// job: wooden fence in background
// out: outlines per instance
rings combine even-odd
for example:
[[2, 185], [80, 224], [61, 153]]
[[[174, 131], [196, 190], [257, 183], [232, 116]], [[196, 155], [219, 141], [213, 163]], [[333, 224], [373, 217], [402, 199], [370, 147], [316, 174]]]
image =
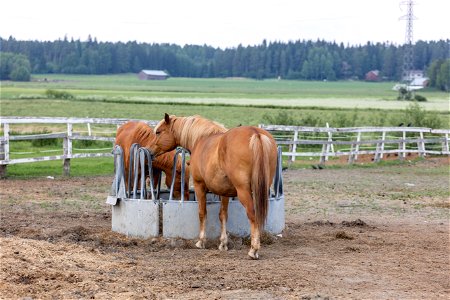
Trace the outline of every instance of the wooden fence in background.
[[373, 155], [373, 160], [376, 162], [380, 161], [385, 155], [396, 154], [400, 159], [404, 159], [408, 153], [415, 153], [422, 157], [428, 154], [437, 155], [450, 155], [449, 146], [449, 139], [450, 129], [439, 129], [408, 127], [372, 127], [348, 128], [309, 127], [274, 125], [267, 125], [261, 124], [259, 127], [269, 131], [273, 134], [279, 145], [288, 145], [287, 151], [283, 151], [283, 156], [289, 156], [292, 163], [296, 157], [320, 157], [319, 163], [325, 163], [329, 157], [342, 156], [348, 156], [348, 162], [353, 163], [358, 157], [358, 155], [366, 154]]
[[[449, 139], [450, 129], [413, 128], [409, 127], [372, 127], [350, 128], [310, 127], [273, 125], [261, 125], [259, 127], [267, 130], [273, 134], [278, 144], [284, 146], [285, 150], [282, 154], [289, 157], [289, 161], [293, 162], [298, 157], [319, 157], [319, 163], [325, 163], [329, 157], [348, 156], [348, 162], [352, 163], [358, 159], [358, 155], [367, 154], [373, 155], [375, 163], [379, 161], [387, 154], [397, 154], [401, 160], [409, 153], [416, 153], [422, 157], [428, 154], [439, 155], [450, 155], [449, 146]], [[78, 140], [104, 141], [111, 142], [111, 150], [114, 143], [116, 128], [130, 119], [86, 118], [55, 118], [33, 117], [0, 117], [3, 134], [0, 138], [0, 177], [5, 177], [7, 165], [53, 160], [63, 160], [63, 174], [70, 175], [70, 160], [74, 158], [101, 157], [107, 157], [112, 156], [111, 151], [94, 153], [86, 151], [74, 154], [73, 141]], [[38, 139], [63, 139], [62, 155], [32, 157], [26, 158], [11, 158], [10, 143], [15, 141], [32, 140]], [[23, 126], [41, 124], [64, 127], [64, 132], [25, 135], [11, 134], [10, 125], [19, 125]], [[108, 132], [103, 131], [98, 134], [90, 127], [97, 125], [111, 125]], [[140, 120], [145, 122], [152, 126], [156, 125], [158, 121]], [[78, 125], [78, 130], [74, 130], [74, 125]], [[85, 130], [80, 130], [80, 126]]]
[[[111, 149], [112, 151], [115, 138], [116, 128], [122, 124], [131, 120], [127, 119], [91, 118], [82, 118], [20, 117], [0, 117], [0, 124], [2, 127], [3, 135], [0, 139], [0, 177], [6, 177], [6, 165], [15, 164], [54, 160], [63, 160], [63, 175], [70, 175], [70, 160], [74, 158], [101, 157], [112, 157], [111, 150], [105, 153], [90, 153], [86, 151], [83, 153], [74, 153], [73, 140], [102, 141], [111, 142]], [[10, 154], [10, 143], [13, 141], [36, 140], [39, 139], [63, 139], [63, 155], [31, 157], [32, 158], [19, 158], [11, 159]], [[64, 132], [26, 135], [10, 135], [10, 126], [13, 124], [19, 124], [23, 125], [30, 124], [42, 124], [49, 125], [62, 124], [66, 129]], [[97, 135], [92, 131], [91, 126], [96, 124], [112, 125], [109, 132], [102, 132], [101, 135]], [[83, 124], [86, 130], [77, 132], [73, 130], [75, 124]], [[156, 125], [158, 121], [138, 120], [133, 121], [143, 121], [152, 126]]]

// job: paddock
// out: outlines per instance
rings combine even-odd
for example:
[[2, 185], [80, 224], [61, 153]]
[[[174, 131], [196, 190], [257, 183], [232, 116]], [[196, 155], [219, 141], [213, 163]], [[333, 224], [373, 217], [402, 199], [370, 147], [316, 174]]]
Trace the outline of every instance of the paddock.
[[[205, 249], [197, 249], [191, 239], [164, 236], [158, 229], [158, 236], [145, 238], [112, 231], [111, 204], [105, 204], [105, 197], [111, 190], [112, 176], [37, 178], [28, 180], [9, 178], [0, 181], [0, 266], [0, 294], [5, 298], [184, 298], [189, 299], [202, 297], [232, 299], [256, 298], [279, 299], [373, 298], [446, 299], [450, 292], [448, 277], [450, 266], [448, 261], [449, 233], [448, 172], [449, 168], [448, 137], [431, 141], [445, 154], [437, 157], [427, 153], [421, 161], [409, 161], [408, 155], [401, 164], [361, 166], [357, 163], [364, 158], [357, 146], [364, 142], [363, 135], [359, 142], [355, 140], [352, 154], [360, 156], [354, 160], [355, 167], [346, 167], [348, 161], [343, 157], [342, 166], [335, 166], [340, 160], [329, 162], [321, 169], [289, 169], [283, 172], [283, 187], [285, 226], [280, 234], [265, 234], [262, 239], [263, 246], [259, 262], [247, 259], [249, 238], [237, 236], [230, 237], [228, 252], [219, 251], [217, 239], [209, 239]], [[401, 133], [396, 151], [422, 151], [427, 138], [415, 138], [412, 142], [417, 149], [403, 149], [406, 142]], [[322, 151], [315, 156], [326, 157], [331, 145], [327, 137]], [[64, 134], [69, 142], [77, 138], [95, 138], [90, 136], [79, 137], [70, 130]], [[292, 151], [294, 145], [307, 142], [299, 138], [286, 155], [294, 157], [299, 150]], [[70, 153], [60, 157], [47, 157], [65, 160], [78, 158]], [[8, 151], [9, 134], [0, 142]], [[338, 135], [333, 131], [332, 141]], [[10, 163], [7, 156], [2, 162]], [[68, 120], [58, 120], [63, 125]], [[281, 128], [292, 133], [291, 128]]]
[[227, 253], [217, 250], [218, 240], [209, 240], [206, 249], [196, 249], [194, 243], [187, 239], [157, 237], [145, 239], [131, 237], [111, 231], [111, 206], [105, 203], [105, 196], [111, 189], [112, 177], [35, 178], [26, 181], [12, 178], [0, 180], [0, 242], [1, 252], [0, 293], [3, 298], [134, 298], [205, 298], [242, 299], [246, 298], [285, 299], [367, 298], [374, 299], [446, 299], [450, 293], [448, 279], [450, 268], [448, 259], [449, 235], [448, 175], [449, 157], [427, 158], [421, 161], [389, 166], [287, 170], [283, 172], [286, 224], [281, 236], [267, 235], [263, 237], [260, 261], [253, 261], [247, 258], [248, 242], [246, 238], [232, 237]]

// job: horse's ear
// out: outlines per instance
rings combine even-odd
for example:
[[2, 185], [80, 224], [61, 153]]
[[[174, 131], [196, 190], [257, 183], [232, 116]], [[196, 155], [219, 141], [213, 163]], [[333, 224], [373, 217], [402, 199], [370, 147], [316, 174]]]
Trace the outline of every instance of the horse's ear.
[[170, 118], [168, 114], [166, 112], [165, 115], [164, 119], [166, 124], [169, 124], [170, 122]]

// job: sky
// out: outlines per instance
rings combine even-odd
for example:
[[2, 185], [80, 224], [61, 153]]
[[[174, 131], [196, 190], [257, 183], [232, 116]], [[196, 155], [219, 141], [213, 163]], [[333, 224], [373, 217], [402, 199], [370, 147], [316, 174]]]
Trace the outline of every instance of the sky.
[[[322, 40], [353, 45], [381, 42], [386, 42], [402, 45], [405, 40], [406, 21], [399, 19], [406, 14], [406, 6], [399, 0], [242, 0], [50, 0], [3, 0], [0, 4], [1, 13], [0, 22], [0, 37], [7, 39], [10, 35], [19, 40], [32, 40], [51, 41], [64, 38], [86, 40], [89, 35], [100, 41], [133, 41], [151, 43], [163, 43], [207, 45], [224, 48], [261, 44], [264, 39], [268, 42], [280, 41], [285, 42], [299, 40]], [[413, 23], [414, 41], [421, 40], [427, 41], [445, 39], [450, 39], [450, 0], [415, 0], [414, 13], [416, 19]]]

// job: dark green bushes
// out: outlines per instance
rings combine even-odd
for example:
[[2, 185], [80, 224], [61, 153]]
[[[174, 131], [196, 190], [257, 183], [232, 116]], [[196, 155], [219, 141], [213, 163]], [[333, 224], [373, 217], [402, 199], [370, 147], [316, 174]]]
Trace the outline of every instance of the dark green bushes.
[[76, 98], [71, 94], [65, 91], [61, 91], [48, 89], [45, 93], [48, 99], [64, 99], [68, 100]]
[[261, 123], [265, 124], [280, 125], [309, 126], [310, 127], [325, 127], [327, 122], [330, 127], [340, 128], [345, 127], [381, 126], [394, 127], [402, 123], [415, 127], [442, 128], [446, 126], [443, 117], [436, 112], [426, 111], [416, 100], [406, 107], [403, 111], [399, 111], [396, 114], [388, 115], [384, 112], [375, 110], [367, 112], [356, 108], [350, 111], [322, 112], [306, 112], [298, 114], [291, 113], [288, 111], [280, 111], [275, 114], [263, 114]]
[[416, 101], [423, 102], [427, 101], [427, 98], [421, 95], [416, 94], [412, 91], [411, 91], [404, 87], [401, 87], [399, 90], [399, 94], [397, 98], [397, 100], [404, 100], [411, 101], [415, 100]]
[[415, 95], [414, 96], [414, 100], [418, 101], [419, 102], [423, 102], [427, 101], [427, 98], [423, 96], [417, 94]]
[[25, 55], [6, 52], [0, 52], [0, 80], [25, 81], [30, 81], [31, 77], [30, 72], [31, 66], [30, 68], [30, 63], [28, 59]]

